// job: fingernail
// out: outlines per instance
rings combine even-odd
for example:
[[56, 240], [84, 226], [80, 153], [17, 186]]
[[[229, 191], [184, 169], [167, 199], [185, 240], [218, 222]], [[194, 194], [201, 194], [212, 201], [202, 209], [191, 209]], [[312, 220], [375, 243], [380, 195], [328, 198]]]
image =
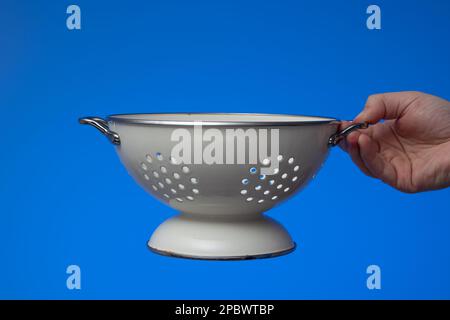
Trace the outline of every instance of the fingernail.
[[365, 111], [360, 112], [354, 119], [355, 122], [356, 120], [356, 119], [360, 118], [362, 116], [364, 112]]

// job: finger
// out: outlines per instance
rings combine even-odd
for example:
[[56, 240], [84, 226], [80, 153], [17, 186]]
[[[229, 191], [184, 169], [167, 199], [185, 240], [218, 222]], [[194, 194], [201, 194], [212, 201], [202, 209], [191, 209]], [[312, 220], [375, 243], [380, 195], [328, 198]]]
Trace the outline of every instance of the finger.
[[378, 122], [382, 119], [399, 119], [411, 103], [422, 94], [418, 92], [394, 92], [392, 93], [377, 94], [369, 96], [363, 110], [354, 120], [356, 122], [367, 122], [373, 124]]
[[360, 133], [359, 131], [355, 131], [353, 132], [352, 132], [348, 135], [346, 141], [347, 139], [347, 144], [350, 146], [358, 147], [358, 140]]
[[351, 141], [347, 142], [348, 148], [348, 152], [352, 160], [364, 174], [370, 177], [374, 177], [366, 166], [360, 155], [360, 152], [359, 147], [357, 141], [360, 134], [358, 132], [354, 132], [346, 138]]
[[338, 144], [338, 145], [343, 151], [348, 152], [348, 146], [346, 140], [347, 139], [342, 139]]
[[344, 120], [340, 121], [338, 130], [340, 131], [346, 128], [352, 124], [352, 121], [349, 121]]
[[360, 153], [361, 158], [365, 166], [373, 176], [381, 180], [390, 185], [394, 185], [397, 178], [397, 174], [395, 170], [392, 165], [388, 162], [384, 161], [383, 157], [381, 156], [379, 146], [377, 142], [369, 136], [365, 134], [361, 134], [359, 137], [358, 142]]
[[[348, 148], [347, 139], [343, 138], [338, 144], [340, 148], [346, 152], [348, 152]], [[349, 126], [349, 125], [353, 123], [350, 121], [341, 121], [340, 125], [339, 126], [338, 130], [341, 131]]]

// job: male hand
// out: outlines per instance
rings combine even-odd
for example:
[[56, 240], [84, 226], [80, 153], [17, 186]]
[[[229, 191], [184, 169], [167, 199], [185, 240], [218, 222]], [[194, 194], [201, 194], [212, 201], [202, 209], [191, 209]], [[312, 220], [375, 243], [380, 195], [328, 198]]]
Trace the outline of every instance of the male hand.
[[[367, 175], [379, 179], [395, 188], [404, 192], [411, 193], [444, 188], [450, 186], [450, 102], [437, 97], [419, 92], [396, 92], [369, 96], [363, 111], [352, 122], [366, 122], [372, 125], [367, 129], [357, 131], [350, 134], [339, 145], [348, 152], [355, 164]], [[342, 124], [342, 128], [349, 126], [348, 122]], [[383, 119], [387, 121], [379, 122]]]

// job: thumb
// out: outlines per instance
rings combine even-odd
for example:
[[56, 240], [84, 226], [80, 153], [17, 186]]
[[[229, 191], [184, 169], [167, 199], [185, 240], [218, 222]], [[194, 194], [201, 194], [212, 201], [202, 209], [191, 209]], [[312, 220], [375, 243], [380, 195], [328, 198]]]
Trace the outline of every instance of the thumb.
[[372, 95], [368, 97], [363, 111], [353, 120], [356, 122], [367, 122], [373, 125], [383, 119], [397, 119], [401, 117], [411, 103], [419, 97], [422, 93], [406, 91], [407, 92], [396, 92]]

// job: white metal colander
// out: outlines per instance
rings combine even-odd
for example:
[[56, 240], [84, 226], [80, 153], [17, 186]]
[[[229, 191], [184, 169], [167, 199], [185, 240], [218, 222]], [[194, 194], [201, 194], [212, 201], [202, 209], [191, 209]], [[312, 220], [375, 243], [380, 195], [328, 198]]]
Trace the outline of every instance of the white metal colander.
[[[107, 136], [115, 146], [121, 160], [130, 174], [147, 192], [180, 212], [160, 225], [154, 232], [148, 243], [152, 250], [160, 254], [203, 259], [241, 259], [274, 256], [290, 252], [295, 248], [295, 244], [285, 229], [278, 223], [262, 214], [301, 189], [315, 175], [327, 156], [330, 146], [336, 145], [341, 138], [353, 130], [366, 127], [364, 123], [354, 124], [338, 133], [339, 121], [331, 118], [284, 115], [254, 114], [186, 114], [133, 114], [109, 116], [106, 121], [96, 117], [80, 118], [80, 123], [94, 126]], [[207, 161], [197, 154], [212, 146], [216, 147], [212, 153], [216, 161]], [[182, 139], [173, 139], [187, 133], [188, 141], [183, 141], [184, 153], [173, 154]], [[261, 157], [262, 137], [267, 139], [267, 157]], [[252, 160], [251, 150], [257, 150], [257, 161]], [[276, 132], [277, 140], [270, 140], [269, 134]], [[256, 132], [257, 142], [253, 141]], [[244, 146], [244, 151], [238, 148]]]

